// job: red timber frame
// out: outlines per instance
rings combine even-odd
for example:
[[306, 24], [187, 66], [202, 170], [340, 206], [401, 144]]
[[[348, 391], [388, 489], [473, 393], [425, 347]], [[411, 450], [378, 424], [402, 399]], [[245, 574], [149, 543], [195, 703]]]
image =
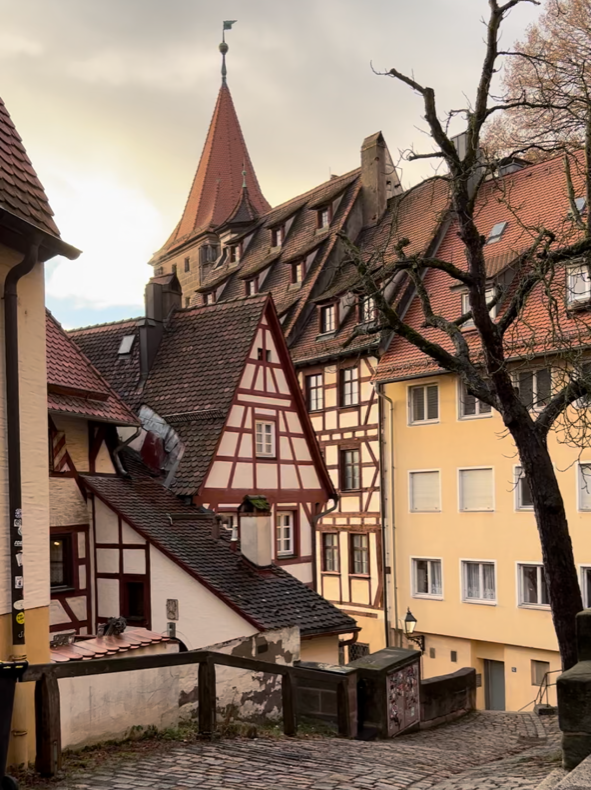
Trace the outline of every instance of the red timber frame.
[[[50, 540], [60, 537], [68, 537], [70, 544], [70, 555], [68, 559], [70, 564], [71, 580], [71, 585], [65, 588], [51, 588], [51, 599], [59, 602], [70, 619], [71, 623], [60, 623], [50, 626], [50, 632], [59, 632], [74, 629], [79, 634], [81, 628], [86, 628], [88, 633], [92, 633], [91, 609], [92, 585], [89, 540], [89, 524], [50, 527]], [[78, 619], [68, 602], [67, 598], [86, 597], [86, 619]], [[84, 568], [86, 583], [85, 589], [80, 587], [80, 568]], [[79, 545], [80, 535], [84, 544], [84, 557], [80, 556]]]

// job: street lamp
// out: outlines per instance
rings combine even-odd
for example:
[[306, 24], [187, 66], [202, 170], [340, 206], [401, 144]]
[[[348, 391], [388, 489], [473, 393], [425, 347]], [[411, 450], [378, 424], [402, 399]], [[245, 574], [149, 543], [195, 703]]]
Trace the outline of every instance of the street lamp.
[[425, 651], [425, 635], [413, 635], [417, 622], [417, 620], [408, 607], [404, 622], [405, 634], [408, 641], [417, 645], [423, 654]]

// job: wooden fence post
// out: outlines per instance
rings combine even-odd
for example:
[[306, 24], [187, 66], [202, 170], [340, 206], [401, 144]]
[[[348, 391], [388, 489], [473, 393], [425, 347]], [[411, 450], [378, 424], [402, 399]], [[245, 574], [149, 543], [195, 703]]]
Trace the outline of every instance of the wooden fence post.
[[282, 697], [283, 719], [283, 726], [284, 734], [288, 736], [295, 736], [297, 733], [297, 716], [295, 699], [296, 693], [296, 678], [290, 673], [282, 675]]
[[198, 678], [198, 698], [199, 706], [198, 710], [199, 734], [203, 736], [212, 737], [216, 727], [216, 711], [217, 707], [216, 688], [216, 678], [215, 665], [210, 657], [204, 661], [199, 663]]
[[357, 680], [357, 676], [355, 672], [339, 680], [337, 687], [337, 707], [338, 731], [340, 736], [353, 739], [357, 737], [358, 731]]
[[35, 684], [36, 751], [36, 770], [42, 775], [48, 777], [55, 776], [60, 769], [62, 760], [61, 736], [60, 695], [57, 679], [45, 674]]

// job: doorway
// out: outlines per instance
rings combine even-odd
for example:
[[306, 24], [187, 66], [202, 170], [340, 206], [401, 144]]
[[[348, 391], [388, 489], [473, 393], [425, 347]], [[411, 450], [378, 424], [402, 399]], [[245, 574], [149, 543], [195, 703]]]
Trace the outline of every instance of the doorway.
[[504, 662], [500, 661], [484, 659], [485, 689], [485, 706], [487, 710], [492, 710], [505, 711], [505, 673]]

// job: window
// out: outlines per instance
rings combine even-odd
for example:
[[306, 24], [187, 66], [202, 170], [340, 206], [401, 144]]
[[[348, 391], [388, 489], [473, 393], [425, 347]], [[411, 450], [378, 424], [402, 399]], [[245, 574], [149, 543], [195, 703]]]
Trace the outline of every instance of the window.
[[326, 206], [321, 209], [317, 212], [317, 225], [318, 229], [322, 229], [327, 228], [330, 224], [332, 211], [330, 206]]
[[532, 685], [536, 686], [540, 686], [544, 683], [546, 674], [550, 672], [550, 663], [545, 661], [531, 660], [531, 667]]
[[212, 263], [216, 261], [218, 257], [218, 246], [214, 244], [204, 244], [199, 249], [199, 256], [200, 264]]
[[249, 296], [255, 295], [258, 291], [258, 285], [257, 280], [258, 279], [254, 278], [246, 281], [245, 286], [246, 295]]
[[172, 274], [176, 274], [177, 272], [177, 264], [172, 264], [172, 269], [171, 267]]
[[122, 616], [129, 622], [140, 623], [144, 623], [146, 619], [145, 592], [145, 582], [142, 580], [123, 580], [123, 587]]
[[462, 419], [482, 417], [491, 415], [492, 411], [492, 406], [481, 401], [469, 392], [465, 384], [461, 383], [460, 388], [460, 418]]
[[520, 510], [529, 510], [533, 509], [533, 503], [530, 486], [521, 467], [515, 467], [515, 480], [516, 502], [516, 508]]
[[412, 592], [413, 596], [442, 597], [442, 567], [441, 560], [413, 559], [412, 564], [413, 587]]
[[435, 512], [440, 511], [440, 475], [439, 471], [421, 471], [417, 472], [410, 472], [410, 508], [411, 512]]
[[340, 406], [345, 407], [359, 404], [359, 372], [357, 367], [347, 368], [339, 370], [340, 390]]
[[356, 449], [341, 450], [341, 490], [356, 490], [360, 488], [360, 451]]
[[184, 270], [185, 272], [189, 272], [190, 270], [190, 258], [188, 257], [187, 256], [184, 260]]
[[[469, 298], [469, 294], [466, 292], [461, 294], [461, 314], [463, 315], [470, 311], [471, 309]], [[487, 305], [491, 301], [492, 301], [495, 295], [494, 287], [486, 290], [485, 295]], [[474, 328], [475, 324], [472, 318], [465, 322], [462, 326], [463, 329], [467, 329]], [[497, 305], [490, 308], [489, 313], [491, 319], [495, 319], [497, 314]]]
[[514, 385], [522, 402], [527, 408], [534, 409], [541, 409], [550, 400], [552, 387], [551, 372], [549, 368], [542, 368], [537, 370], [521, 371], [516, 374], [514, 380]]
[[591, 608], [591, 567], [581, 567], [581, 588], [583, 600], [583, 604], [585, 608]]
[[264, 349], [261, 347], [257, 347], [257, 359], [260, 361], [264, 361], [271, 362], [271, 353], [270, 349]]
[[322, 533], [322, 554], [323, 572], [339, 572], [339, 560], [338, 537], [338, 533]]
[[302, 283], [305, 277], [305, 262], [300, 260], [292, 264], [292, 283]]
[[274, 247], [281, 247], [283, 243], [284, 239], [285, 230], [284, 226], [279, 226], [271, 230], [272, 241], [271, 246]]
[[493, 483], [493, 472], [492, 468], [483, 468], [481, 469], [469, 469], [459, 470], [459, 485], [460, 507], [460, 511], [494, 511]]
[[241, 245], [231, 245], [229, 248], [229, 259], [230, 263], [238, 263], [241, 258]]
[[309, 411], [317, 411], [323, 409], [323, 375], [320, 373], [306, 376], [305, 380], [307, 404]]
[[360, 313], [360, 323], [366, 323], [374, 321], [376, 312], [375, 299], [369, 295], [361, 299], [359, 307]]
[[334, 305], [328, 305], [321, 308], [320, 317], [321, 315], [320, 329], [321, 333], [335, 332], [336, 326], [336, 306]]
[[131, 352], [135, 338], [135, 335], [127, 335], [122, 338], [118, 351], [118, 355], [123, 355], [128, 354]]
[[256, 437], [256, 457], [274, 457], [275, 453], [275, 424], [271, 422], [256, 421], [255, 425]]
[[543, 566], [540, 564], [519, 564], [519, 604], [525, 606], [531, 605], [536, 606], [549, 606], [549, 601]]
[[359, 642], [349, 645], [349, 662], [355, 661], [355, 660], [363, 658], [370, 655], [370, 648], [369, 644], [365, 643], [357, 643]]
[[452, 650], [451, 652], [450, 650], [450, 661], [453, 663], [457, 663], [457, 651]]
[[[580, 365], [579, 369], [577, 372], [576, 378], [587, 385], [591, 385], [591, 361], [583, 361]], [[591, 398], [589, 395], [585, 395], [574, 402], [572, 406], [578, 409], [588, 409], [591, 405]]]
[[409, 388], [409, 398], [410, 420], [411, 424], [424, 422], [435, 421], [438, 419], [438, 386], [435, 384], [431, 385], [412, 387]]
[[484, 562], [462, 561], [463, 585], [463, 601], [492, 602], [496, 601], [495, 565], [491, 562]]
[[70, 534], [60, 536], [51, 536], [50, 541], [50, 583], [51, 589], [69, 588], [73, 588], [73, 572], [72, 543]]
[[185, 297], [185, 308], [186, 308], [190, 307], [191, 297]]
[[276, 518], [277, 557], [294, 555], [294, 514], [291, 512], [278, 512]]
[[591, 463], [579, 463], [578, 468], [578, 485], [579, 497], [578, 502], [579, 510], [586, 511], [591, 510]]
[[567, 268], [567, 300], [568, 304], [580, 302], [588, 302], [591, 298], [591, 279], [589, 265], [585, 263], [580, 263]]
[[164, 269], [161, 265], [160, 267], [157, 267], [154, 272], [154, 276], [162, 276], [164, 273]]
[[499, 241], [501, 238], [508, 224], [507, 220], [495, 224], [492, 228], [490, 232], [487, 240], [487, 244], [491, 244]]
[[351, 573], [354, 575], [369, 575], [369, 542], [367, 534], [352, 534], [350, 537]]
[[215, 291], [211, 291], [205, 294], [205, 304], [210, 305], [216, 304], [215, 303]]

